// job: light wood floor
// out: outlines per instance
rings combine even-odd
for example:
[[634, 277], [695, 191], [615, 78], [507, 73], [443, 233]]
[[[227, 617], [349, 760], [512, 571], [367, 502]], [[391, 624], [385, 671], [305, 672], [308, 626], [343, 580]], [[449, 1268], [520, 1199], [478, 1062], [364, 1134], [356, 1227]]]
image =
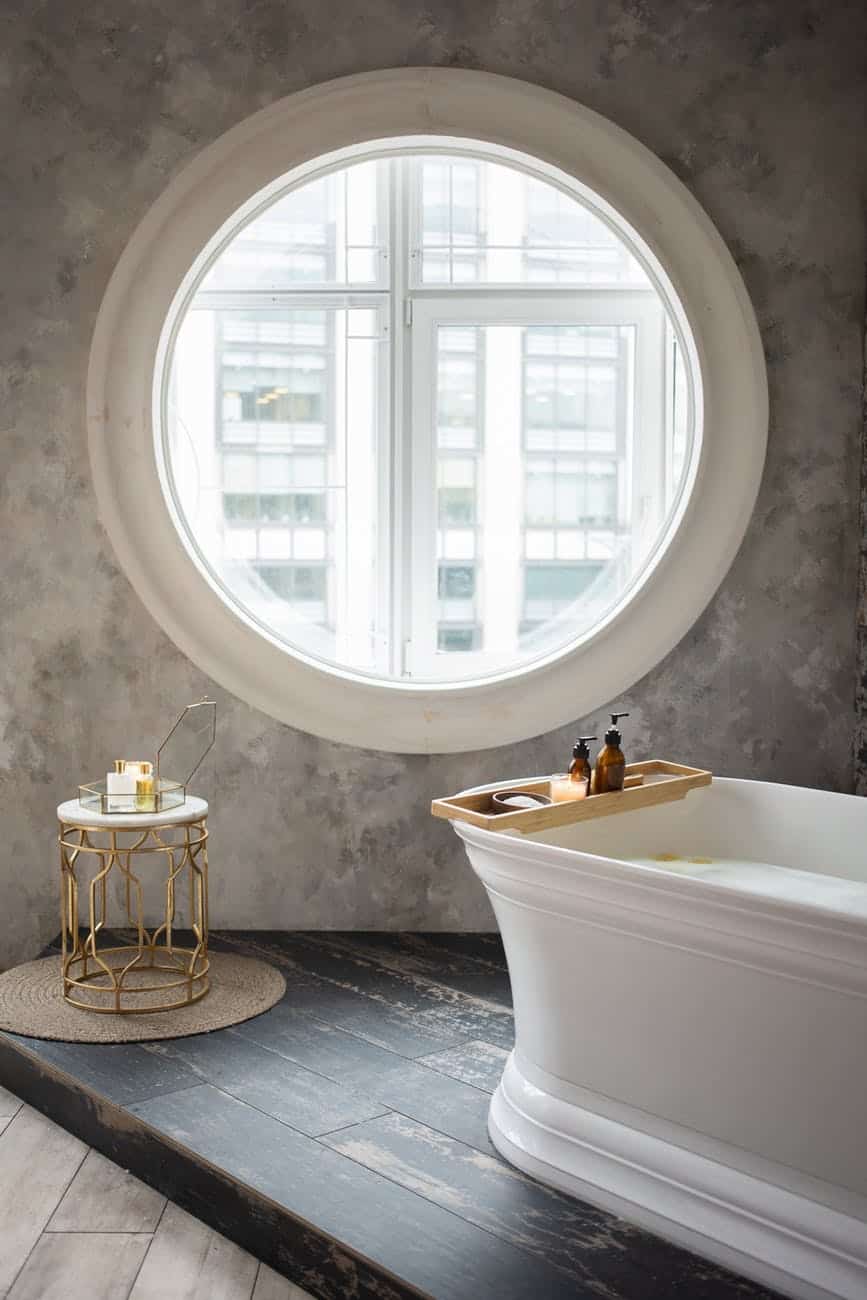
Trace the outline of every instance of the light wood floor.
[[246, 1300], [309, 1300], [307, 1294], [101, 1155], [0, 1087], [0, 1300]]

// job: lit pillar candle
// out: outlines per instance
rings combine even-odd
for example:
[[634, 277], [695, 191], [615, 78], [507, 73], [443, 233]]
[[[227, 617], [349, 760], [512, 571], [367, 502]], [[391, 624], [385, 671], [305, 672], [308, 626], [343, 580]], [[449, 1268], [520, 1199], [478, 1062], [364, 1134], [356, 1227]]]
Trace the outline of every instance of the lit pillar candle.
[[552, 802], [556, 803], [579, 800], [587, 797], [587, 789], [588, 783], [585, 777], [575, 778], [567, 774], [552, 777], [550, 781], [550, 790]]

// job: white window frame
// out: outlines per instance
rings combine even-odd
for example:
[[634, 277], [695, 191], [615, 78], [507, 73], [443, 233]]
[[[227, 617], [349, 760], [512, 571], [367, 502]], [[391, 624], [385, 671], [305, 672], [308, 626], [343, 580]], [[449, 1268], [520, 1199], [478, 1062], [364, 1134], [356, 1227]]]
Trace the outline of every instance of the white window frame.
[[[628, 477], [634, 496], [628, 516], [642, 525], [635, 535], [641, 551], [644, 533], [655, 539], [665, 518], [660, 504], [675, 497], [665, 462], [665, 312], [654, 286], [597, 283], [591, 288], [503, 279], [429, 284], [422, 278], [423, 237], [419, 158], [440, 158], [448, 164], [462, 158], [472, 164], [500, 161], [494, 152], [452, 148], [414, 150], [372, 159], [378, 167], [380, 277], [366, 286], [305, 282], [280, 290], [241, 288], [198, 289], [189, 310], [231, 311], [365, 308], [377, 313], [385, 337], [379, 360], [379, 391], [382, 401], [377, 438], [375, 502], [352, 488], [352, 448], [346, 434], [348, 403], [339, 339], [335, 339], [333, 373], [328, 377], [336, 408], [333, 454], [340, 468], [336, 481], [345, 483], [345, 503], [331, 538], [337, 559], [332, 575], [338, 662], [366, 663], [370, 604], [354, 598], [367, 584], [366, 555], [349, 547], [349, 536], [364, 536], [364, 523], [375, 504], [381, 525], [377, 537], [373, 672], [384, 678], [441, 682], [478, 678], [532, 661], [533, 655], [520, 655], [517, 643], [518, 608], [514, 610], [515, 644], [511, 650], [450, 653], [438, 651], [436, 476], [436, 330], [446, 324], [611, 325], [636, 328], [635, 377], [631, 416], [641, 410], [641, 437], [630, 444], [629, 457], [641, 457]], [[512, 189], [512, 193], [482, 195], [493, 222], [510, 200], [520, 202], [526, 168], [498, 168], [478, 171], [483, 181]], [[306, 651], [331, 659], [326, 635], [301, 623]], [[505, 259], [521, 259], [522, 212], [511, 218], [513, 242]], [[410, 466], [409, 482], [393, 471], [401, 463]], [[347, 173], [330, 167], [321, 174], [345, 179]], [[389, 527], [392, 518], [403, 523], [400, 535]], [[345, 246], [338, 218], [337, 250]], [[489, 228], [480, 255], [491, 249]], [[523, 556], [516, 556], [516, 573], [523, 573]], [[490, 598], [486, 599], [486, 629], [492, 612]], [[409, 406], [399, 411], [398, 401], [408, 394]], [[240, 601], [238, 593], [226, 588], [227, 599]], [[399, 566], [401, 556], [409, 557], [409, 568]]]
[[[705, 213], [666, 167], [639, 143], [585, 107], [528, 84], [470, 70], [409, 68], [350, 77], [300, 92], [254, 115], [201, 152], [170, 184], [143, 221], [118, 263], [99, 313], [88, 371], [88, 422], [91, 462], [101, 517], [129, 579], [159, 623], [194, 662], [228, 689], [281, 720], [328, 738], [406, 753], [475, 750], [551, 730], [606, 703], [652, 668], [691, 626], [722, 580], [747, 528], [761, 477], [767, 433], [767, 385], [760, 337], [744, 285], [731, 256]], [[162, 449], [162, 386], [177, 324], [207, 261], [237, 232], [239, 219], [261, 207], [264, 192], [318, 171], [330, 157], [336, 167], [382, 140], [393, 153], [433, 139], [445, 149], [468, 140], [495, 147], [581, 199], [616, 227], [631, 229], [631, 241], [665, 297], [700, 385], [696, 398], [700, 436], [683, 495], [640, 585], [581, 646], [570, 646], [530, 666], [480, 681], [444, 685], [376, 680], [293, 653], [228, 602], [191, 547], [173, 498]], [[394, 447], [395, 473], [411, 479], [411, 467]], [[391, 538], [401, 537], [402, 520], [389, 520]], [[397, 384], [395, 412], [408, 400]]]

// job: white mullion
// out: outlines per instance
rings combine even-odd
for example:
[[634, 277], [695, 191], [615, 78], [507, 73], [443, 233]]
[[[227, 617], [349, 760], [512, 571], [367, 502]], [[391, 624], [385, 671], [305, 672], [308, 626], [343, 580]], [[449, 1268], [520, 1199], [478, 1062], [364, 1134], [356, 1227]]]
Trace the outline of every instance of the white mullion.
[[417, 675], [423, 664], [425, 670], [433, 662], [437, 621], [437, 543], [436, 490], [437, 449], [436, 399], [437, 395], [436, 336], [438, 321], [428, 312], [413, 311], [411, 356], [413, 384], [411, 429], [412, 443], [412, 469], [411, 498], [412, 522], [409, 554], [412, 591], [412, 604], [409, 632], [412, 659], [411, 673]]
[[[404, 260], [407, 277], [401, 288], [412, 310], [402, 317], [405, 412], [403, 446], [409, 469], [403, 480], [403, 509], [404, 527], [401, 552], [404, 594], [401, 631], [402, 673], [407, 676], [423, 675], [434, 657], [438, 607], [437, 520], [436, 327], [426, 310], [418, 320], [414, 305], [420, 298], [423, 269], [422, 216], [418, 164], [409, 158], [402, 160], [402, 211], [407, 247], [412, 254]], [[449, 278], [453, 276], [452, 201], [452, 172], [447, 166], [450, 245]], [[450, 285], [440, 286], [440, 294], [449, 291]]]
[[394, 550], [393, 527], [394, 514], [391, 475], [393, 448], [394, 403], [392, 389], [393, 360], [392, 347], [394, 333], [391, 315], [391, 296], [379, 309], [381, 340], [378, 347], [378, 398], [374, 474], [376, 522], [376, 584], [373, 596], [374, 616], [374, 662], [377, 673], [386, 677], [392, 674], [392, 602]]
[[333, 455], [335, 472], [332, 479], [343, 486], [343, 492], [336, 491], [328, 505], [328, 517], [333, 516], [333, 555], [334, 573], [329, 575], [329, 586], [334, 585], [334, 632], [338, 655], [343, 657], [350, 642], [348, 622], [348, 596], [349, 576], [347, 562], [352, 530], [350, 491], [352, 476], [348, 462], [347, 416], [348, 406], [348, 323], [344, 314], [342, 320], [335, 318], [332, 337], [333, 341], [331, 368], [333, 385], [334, 439]]
[[446, 164], [448, 179], [448, 202], [449, 224], [449, 274], [448, 281], [450, 286], [454, 284], [454, 265], [455, 255], [454, 232], [454, 196], [453, 163], [450, 159]]
[[493, 302], [546, 301], [571, 303], [585, 299], [604, 298], [608, 302], [658, 301], [658, 294], [653, 288], [609, 286], [604, 283], [594, 283], [589, 289], [553, 284], [504, 283], [493, 286], [469, 282], [453, 289], [447, 284], [416, 285], [413, 296], [418, 300], [428, 298], [438, 301], [444, 297], [454, 297], [457, 301]]
[[388, 290], [381, 288], [344, 290], [325, 287], [306, 286], [278, 292], [272, 291], [242, 290], [200, 292], [196, 298], [196, 309], [217, 310], [233, 310], [273, 308], [306, 309], [313, 307], [340, 309], [350, 307], [366, 308], [375, 306], [386, 298]]
[[[384, 323], [379, 314], [375, 334], [355, 336], [348, 327], [343, 338], [343, 370], [347, 379], [342, 393], [345, 466], [345, 511], [347, 526], [343, 564], [344, 586], [342, 642], [340, 649], [342, 661], [382, 671], [383, 638], [379, 634], [378, 610], [381, 585], [377, 576], [381, 566], [382, 539], [377, 516], [380, 480], [382, 411], [380, 403]], [[371, 554], [372, 539], [376, 550]]]
[[[458, 303], [476, 302], [482, 311], [487, 303], [511, 302], [536, 304], [542, 302], [573, 304], [584, 300], [603, 297], [607, 302], [629, 304], [643, 300], [658, 301], [654, 290], [610, 289], [595, 284], [591, 290], [547, 288], [539, 286], [514, 285], [491, 288], [468, 286], [455, 291], [446, 285], [425, 288], [404, 274], [403, 283], [405, 290], [411, 289], [413, 301], [421, 302], [427, 299], [437, 302], [447, 295]], [[370, 307], [394, 290], [390, 282], [389, 287], [343, 290], [330, 287], [300, 286], [284, 291], [262, 290], [203, 291], [197, 294], [193, 310], [226, 310], [252, 308], [311, 307]], [[407, 238], [408, 254], [414, 265], [421, 261], [420, 250], [409, 242]]]
[[406, 158], [393, 158], [391, 163], [389, 242], [390, 254], [390, 351], [392, 375], [389, 457], [381, 467], [381, 489], [388, 503], [388, 552], [383, 573], [388, 575], [384, 626], [388, 628], [388, 675], [402, 677], [407, 669], [405, 655], [410, 636], [409, 624], [413, 596], [411, 572], [404, 559], [412, 554], [412, 484], [411, 353], [406, 307], [409, 289], [409, 270], [411, 246], [409, 216], [410, 164]]
[[379, 295], [378, 310], [377, 399], [373, 478], [375, 497], [375, 555], [374, 588], [372, 595], [373, 617], [373, 664], [378, 675], [387, 677], [394, 673], [392, 648], [394, 644], [392, 598], [394, 587], [395, 544], [392, 469], [395, 457], [395, 427], [398, 409], [391, 380], [395, 371], [393, 351], [396, 334], [394, 316], [395, 293], [392, 279], [396, 262], [393, 245], [394, 215], [392, 210], [393, 192], [392, 177], [397, 160], [381, 157], [377, 162], [376, 193], [378, 234], [380, 253], [377, 276], [378, 284], [382, 289], [384, 268], [386, 295]]
[[[406, 289], [414, 298], [424, 290], [424, 249], [422, 231], [423, 220], [422, 207], [423, 202], [421, 176], [422, 161], [411, 158], [403, 158], [398, 161], [403, 175], [404, 201], [406, 212], [407, 268]], [[395, 166], [399, 165], [396, 159]]]
[[330, 200], [334, 205], [333, 217], [335, 236], [335, 278], [338, 283], [346, 284], [348, 279], [347, 254], [347, 199], [348, 185], [347, 170], [336, 175], [328, 186]]
[[491, 298], [480, 298], [471, 294], [443, 292], [437, 295], [413, 292], [414, 307], [423, 313], [435, 316], [439, 323], [461, 325], [499, 325], [512, 323], [531, 325], [629, 325], [644, 317], [644, 304], [640, 296], [627, 295], [636, 300], [631, 304], [611, 299], [611, 295], [589, 291], [571, 292], [537, 290], [530, 296], [498, 293]]
[[[484, 419], [483, 452], [480, 466], [482, 482], [482, 527], [479, 531], [479, 552], [481, 591], [477, 594], [482, 622], [482, 644], [487, 658], [493, 646], [495, 654], [514, 656], [518, 649], [520, 582], [501, 585], [501, 573], [520, 575], [522, 563], [523, 518], [521, 510], [523, 495], [523, 462], [522, 429], [523, 424], [521, 336], [513, 330], [492, 330], [486, 339], [484, 372], [478, 377], [484, 385]], [[498, 446], [494, 453], [494, 430], [497, 434]]]
[[[396, 370], [400, 374], [402, 400], [399, 443], [403, 464], [398, 480], [401, 527], [395, 561], [400, 575], [400, 612], [396, 622], [398, 641], [398, 672], [407, 678], [418, 674], [419, 662], [427, 662], [432, 649], [424, 642], [436, 626], [437, 598], [436, 441], [434, 335], [423, 321], [416, 325], [414, 304], [419, 295], [423, 274], [422, 211], [420, 188], [420, 164], [409, 156], [394, 162], [400, 173], [399, 204], [402, 238], [401, 273], [396, 299], [400, 340]], [[449, 221], [451, 230], [451, 170], [448, 166]], [[454, 249], [449, 246], [450, 277]]]

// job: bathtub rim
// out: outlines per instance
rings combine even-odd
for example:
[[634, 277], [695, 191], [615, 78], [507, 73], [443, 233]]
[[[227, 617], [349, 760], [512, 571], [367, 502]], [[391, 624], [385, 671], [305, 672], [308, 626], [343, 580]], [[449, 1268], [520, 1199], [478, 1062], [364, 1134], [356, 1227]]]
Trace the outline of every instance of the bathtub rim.
[[[488, 830], [460, 821], [450, 821], [451, 826], [465, 844], [493, 853], [508, 860], [530, 862], [554, 869], [576, 883], [584, 878], [613, 883], [625, 877], [633, 886], [661, 895], [741, 910], [829, 930], [839, 929], [842, 934], [867, 937], [867, 917], [857, 917], [844, 909], [793, 900], [781, 899], [698, 876], [685, 875], [615, 857], [545, 843], [518, 832]], [[730, 777], [714, 777], [711, 786], [687, 793], [686, 800], [712, 796], [713, 786], [767, 786], [803, 794], [804, 787]], [[809, 793], [833, 800], [860, 799], [855, 795], [809, 788]], [[459, 795], [496, 790], [502, 788], [502, 781], [471, 787]], [[562, 889], [566, 893], [578, 893], [578, 889]], [[865, 830], [867, 826], [867, 804], [865, 800]], [[769, 865], [787, 866], [783, 862]]]

